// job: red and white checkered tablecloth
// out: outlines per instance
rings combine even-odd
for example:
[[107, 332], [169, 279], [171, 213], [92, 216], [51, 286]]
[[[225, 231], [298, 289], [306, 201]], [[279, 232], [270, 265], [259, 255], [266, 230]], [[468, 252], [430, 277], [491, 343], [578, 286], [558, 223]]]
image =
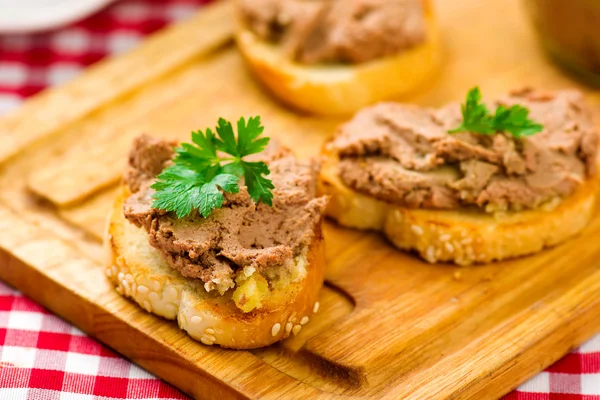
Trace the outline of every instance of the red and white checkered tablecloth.
[[[186, 399], [180, 392], [121, 357], [35, 303], [0, 282], [0, 400], [175, 399]], [[120, 0], [103, 11], [83, 21], [49, 33], [26, 35], [0, 35], [0, 116], [17, 107], [23, 99], [34, 94], [48, 86], [59, 85], [75, 76], [85, 67], [107, 56], [124, 52], [135, 46], [147, 35], [169, 23], [187, 17], [208, 0]], [[600, 400], [600, 334], [505, 398], [511, 400], [544, 400], [553, 399]]]

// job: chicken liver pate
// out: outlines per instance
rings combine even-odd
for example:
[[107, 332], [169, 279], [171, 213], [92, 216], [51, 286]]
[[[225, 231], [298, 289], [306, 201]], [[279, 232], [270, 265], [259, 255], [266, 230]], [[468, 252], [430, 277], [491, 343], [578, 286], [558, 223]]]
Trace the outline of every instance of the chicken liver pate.
[[260, 157], [269, 165], [271, 172], [269, 176], [275, 187], [273, 191], [273, 208], [261, 203], [255, 204], [241, 181], [239, 194], [225, 194], [226, 199], [222, 208], [215, 210], [211, 216], [204, 218], [195, 212], [189, 217], [178, 219], [173, 214], [152, 208], [152, 197], [153, 191], [150, 187], [159, 173], [167, 166], [174, 155], [174, 143], [154, 139], [147, 136], [139, 136], [136, 140], [130, 154], [129, 164], [124, 180], [131, 193], [124, 205], [124, 215], [130, 222], [147, 230], [150, 244], [163, 254], [171, 266], [186, 277], [202, 279], [207, 290], [217, 289], [221, 292], [233, 287], [235, 273], [239, 270], [269, 274], [269, 269], [290, 267], [295, 257], [306, 251], [315, 235], [320, 235], [320, 223], [326, 203], [326, 197], [316, 197], [316, 177], [318, 168], [314, 161], [302, 162], [296, 160], [288, 150], [280, 148], [268, 148]]
[[475, 207], [492, 212], [510, 210], [534, 209], [546, 203], [554, 202], [572, 194], [588, 179], [596, 174], [598, 133], [582, 95], [574, 90], [546, 93], [525, 89], [511, 94], [488, 106], [492, 109], [501, 104], [508, 106], [519, 104], [530, 109], [530, 118], [544, 125], [544, 130], [536, 135], [520, 138], [504, 133], [489, 135], [466, 133], [449, 134], [448, 130], [455, 128], [462, 121], [458, 103], [435, 109], [391, 103], [383, 103], [362, 111], [350, 122], [342, 126], [329, 147], [340, 155], [339, 176], [345, 184], [357, 191], [387, 202], [411, 208], [452, 209], [460, 207]]
[[262, 39], [282, 46], [285, 53], [294, 60], [308, 64], [327, 62], [361, 63], [396, 54], [422, 43], [426, 40], [426, 32], [425, 11], [421, 0], [241, 0], [241, 13], [246, 26]]

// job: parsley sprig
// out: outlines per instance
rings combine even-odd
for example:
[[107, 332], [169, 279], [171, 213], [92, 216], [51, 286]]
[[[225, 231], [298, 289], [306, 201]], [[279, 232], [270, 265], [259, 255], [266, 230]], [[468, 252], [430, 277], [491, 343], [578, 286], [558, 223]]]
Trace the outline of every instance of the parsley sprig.
[[462, 105], [462, 110], [463, 122], [456, 128], [449, 131], [449, 133], [464, 132], [471, 132], [485, 135], [489, 135], [498, 132], [507, 132], [517, 138], [533, 135], [542, 131], [544, 127], [528, 118], [529, 113], [528, 109], [519, 105], [514, 105], [509, 108], [503, 105], [498, 106], [494, 115], [491, 115], [486, 105], [481, 102], [482, 95], [479, 87], [475, 87], [467, 93], [466, 103]]
[[178, 219], [190, 215], [196, 208], [205, 219], [216, 209], [222, 207], [224, 200], [222, 192], [239, 193], [239, 181], [243, 176], [251, 198], [256, 202], [260, 201], [272, 207], [273, 195], [271, 191], [274, 187], [271, 181], [264, 177], [270, 174], [268, 166], [263, 162], [251, 162], [243, 160], [246, 156], [262, 152], [271, 138], [259, 136], [265, 131], [258, 116], [247, 121], [242, 117], [237, 124], [238, 136], [236, 140], [232, 124], [224, 119], [219, 119], [216, 134], [208, 127], [205, 132], [191, 132], [192, 143], [184, 143], [175, 150], [176, 154], [171, 165], [164, 169], [151, 187], [156, 191], [153, 195], [153, 208], [176, 213]]

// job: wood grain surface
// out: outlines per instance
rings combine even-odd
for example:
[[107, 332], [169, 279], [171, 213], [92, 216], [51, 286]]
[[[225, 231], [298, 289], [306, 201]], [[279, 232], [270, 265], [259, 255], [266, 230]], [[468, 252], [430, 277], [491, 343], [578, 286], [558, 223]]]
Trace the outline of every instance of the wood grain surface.
[[[500, 397], [600, 330], [599, 217], [579, 238], [535, 256], [475, 268], [429, 265], [398, 251], [377, 234], [346, 230], [327, 222], [325, 229], [328, 259], [327, 283], [321, 294], [319, 312], [298, 336], [268, 348], [251, 351], [229, 351], [194, 343], [173, 324], [154, 317], [119, 296], [104, 278], [102, 239], [105, 218], [133, 136], [143, 132], [162, 137], [186, 139], [192, 130], [214, 125], [218, 117], [262, 116], [268, 134], [291, 148], [301, 157], [315, 156], [341, 120], [312, 118], [286, 109], [269, 97], [249, 74], [231, 40], [235, 24], [233, 3], [222, 1], [201, 11], [196, 17], [157, 34], [132, 53], [100, 64], [67, 85], [36, 96], [19, 110], [0, 121], [0, 278], [149, 370], [196, 398], [321, 398], [358, 397], [430, 399], [491, 399]], [[444, 42], [444, 65], [435, 81], [407, 101], [433, 106], [462, 99], [467, 90], [477, 83], [488, 97], [525, 85], [547, 88], [581, 87], [546, 61], [537, 45], [519, 0], [439, 0], [436, 5]], [[600, 96], [587, 90], [590, 102], [598, 107]]]

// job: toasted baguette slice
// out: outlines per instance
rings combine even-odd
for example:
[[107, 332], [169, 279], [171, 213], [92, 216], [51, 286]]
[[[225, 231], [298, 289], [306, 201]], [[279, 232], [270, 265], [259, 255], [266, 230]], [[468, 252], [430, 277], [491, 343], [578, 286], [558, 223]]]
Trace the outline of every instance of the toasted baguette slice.
[[177, 320], [179, 326], [193, 338], [207, 345], [219, 345], [226, 348], [248, 349], [266, 346], [285, 338], [292, 334], [297, 334], [312, 314], [324, 279], [324, 249], [320, 228], [304, 256], [296, 258], [296, 268], [306, 271], [304, 278], [290, 283], [282, 289], [271, 289], [269, 294], [262, 299], [262, 308], [244, 314], [235, 304], [230, 291], [221, 296], [215, 291], [208, 293], [200, 280], [186, 278], [170, 267], [160, 253], [149, 244], [145, 230], [130, 223], [123, 216], [123, 203], [130, 193], [124, 188], [115, 203], [110, 216], [106, 243], [110, 262], [105, 273], [120, 294], [133, 300], [147, 311], [170, 320]]
[[450, 210], [410, 209], [387, 203], [352, 190], [340, 180], [337, 168], [338, 160], [337, 155], [325, 150], [323, 165], [319, 179], [319, 194], [331, 196], [326, 214], [345, 227], [382, 231], [395, 246], [404, 250], [413, 250], [430, 263], [451, 262], [461, 265], [492, 262], [535, 253], [547, 247], [556, 245], [579, 233], [589, 222], [594, 212], [598, 183], [596, 179], [587, 181], [576, 193], [554, 205], [548, 205], [537, 210], [493, 214], [472, 210]]
[[399, 97], [414, 91], [430, 79], [440, 63], [441, 55], [439, 35], [429, 0], [424, 1], [427, 27], [427, 42], [394, 56], [356, 65], [305, 65], [292, 61], [276, 46], [266, 42], [247, 29], [241, 28], [237, 34], [238, 47], [259, 80], [284, 103], [300, 110], [319, 115], [342, 115], [352, 113], [370, 104], [380, 101]]

